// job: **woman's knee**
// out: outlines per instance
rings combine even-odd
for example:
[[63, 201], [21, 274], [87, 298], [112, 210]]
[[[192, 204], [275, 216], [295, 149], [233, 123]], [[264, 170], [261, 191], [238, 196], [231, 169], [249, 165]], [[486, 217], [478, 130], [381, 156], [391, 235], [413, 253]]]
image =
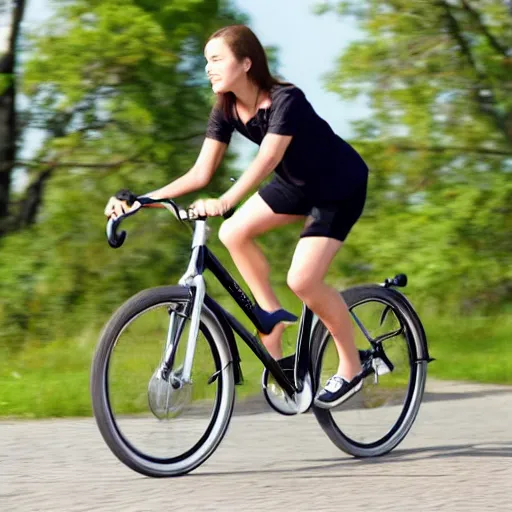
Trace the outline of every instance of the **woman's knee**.
[[244, 242], [251, 238], [250, 233], [244, 227], [240, 222], [235, 222], [233, 217], [226, 220], [221, 224], [218, 234], [219, 239], [227, 248], [239, 245]]
[[223, 221], [220, 227], [218, 234], [219, 240], [227, 247], [231, 244], [231, 240], [234, 239], [234, 228], [230, 219]]
[[307, 297], [319, 282], [315, 275], [310, 272], [307, 272], [305, 268], [292, 267], [288, 272], [287, 279], [287, 284], [292, 291], [299, 297], [303, 299]]

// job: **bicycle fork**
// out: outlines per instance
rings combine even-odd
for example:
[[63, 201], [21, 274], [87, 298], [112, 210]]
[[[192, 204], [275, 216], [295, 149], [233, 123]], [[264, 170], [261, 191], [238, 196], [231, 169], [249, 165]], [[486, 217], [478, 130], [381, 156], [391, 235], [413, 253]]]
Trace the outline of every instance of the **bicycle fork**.
[[181, 311], [174, 308], [169, 308], [169, 324], [163, 359], [159, 372], [159, 376], [167, 380], [171, 369], [174, 367], [174, 362], [179, 343], [185, 326], [185, 322], [190, 318], [190, 327], [188, 337], [184, 363], [179, 369], [175, 369], [174, 373], [179, 370], [179, 378], [181, 382], [190, 382], [190, 376], [197, 339], [199, 332], [201, 309], [204, 301], [205, 293], [205, 286], [203, 276], [197, 276], [193, 281], [191, 285], [195, 291], [191, 298], [192, 308], [189, 303]]
[[[184, 363], [183, 368], [183, 372], [181, 376], [182, 382], [191, 383], [191, 372], [196, 346], [197, 339], [199, 331], [201, 312], [206, 291], [203, 275], [197, 275], [192, 280], [190, 286], [195, 288], [192, 311], [191, 315], [190, 326]], [[178, 339], [174, 343], [178, 343]]]
[[191, 383], [191, 372], [199, 330], [201, 313], [206, 292], [206, 286], [202, 273], [198, 268], [198, 262], [201, 249], [204, 245], [207, 237], [207, 230], [205, 221], [196, 221], [192, 245], [192, 253], [187, 269], [179, 281], [179, 285], [190, 287], [194, 292], [191, 297], [192, 303], [192, 309], [190, 312], [190, 307], [186, 307], [184, 312], [179, 312], [174, 310], [170, 311], [170, 319], [163, 365], [172, 368], [174, 362], [174, 358], [184, 325], [185, 321], [190, 317], [190, 327], [188, 335], [185, 357], [183, 366], [180, 370], [179, 380], [183, 383]]

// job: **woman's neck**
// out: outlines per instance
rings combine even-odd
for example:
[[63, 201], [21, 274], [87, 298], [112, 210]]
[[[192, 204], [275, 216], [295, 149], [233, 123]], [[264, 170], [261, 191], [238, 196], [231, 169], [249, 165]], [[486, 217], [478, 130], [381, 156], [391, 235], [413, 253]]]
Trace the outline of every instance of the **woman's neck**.
[[232, 91], [235, 96], [236, 104], [241, 106], [245, 110], [254, 114], [258, 110], [260, 105], [269, 103], [269, 95], [267, 91], [263, 90], [255, 83], [248, 81], [247, 83]]
[[257, 85], [252, 82], [248, 82], [233, 92], [236, 98], [237, 103], [243, 107], [248, 110], [254, 110], [259, 95], [261, 98], [261, 93], [260, 89]]

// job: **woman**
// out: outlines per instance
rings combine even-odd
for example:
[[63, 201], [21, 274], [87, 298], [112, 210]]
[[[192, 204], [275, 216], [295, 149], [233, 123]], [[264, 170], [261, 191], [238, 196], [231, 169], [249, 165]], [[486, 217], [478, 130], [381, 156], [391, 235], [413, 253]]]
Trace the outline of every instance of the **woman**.
[[[156, 198], [174, 198], [206, 186], [220, 164], [234, 129], [261, 146], [257, 156], [233, 186], [218, 199], [196, 200], [193, 206], [198, 214], [210, 216], [221, 215], [237, 204], [275, 170], [273, 180], [248, 199], [220, 228], [219, 238], [226, 246], [259, 306], [257, 310], [261, 319], [274, 326], [269, 335], [261, 335], [262, 342], [275, 359], [282, 358], [281, 338], [286, 322], [296, 318], [282, 309], [269, 281], [270, 268], [261, 250], [254, 241], [257, 236], [273, 228], [296, 222], [305, 222], [287, 277], [287, 283], [292, 290], [321, 320], [333, 336], [339, 356], [338, 371], [315, 397], [316, 405], [326, 408], [337, 406], [362, 388], [360, 359], [354, 341], [351, 319], [346, 305], [336, 290], [323, 282], [332, 260], [363, 210], [366, 195], [368, 168], [355, 150], [333, 132], [329, 125], [317, 115], [301, 90], [291, 84], [282, 83], [271, 76], [263, 47], [252, 31], [242, 24], [223, 28], [212, 35], [205, 46], [206, 72], [218, 101], [211, 112], [204, 142], [196, 162], [190, 171], [166, 186], [147, 195]], [[123, 195], [110, 199], [105, 211], [106, 216], [117, 216], [131, 209], [141, 207], [133, 195], [128, 203]]]

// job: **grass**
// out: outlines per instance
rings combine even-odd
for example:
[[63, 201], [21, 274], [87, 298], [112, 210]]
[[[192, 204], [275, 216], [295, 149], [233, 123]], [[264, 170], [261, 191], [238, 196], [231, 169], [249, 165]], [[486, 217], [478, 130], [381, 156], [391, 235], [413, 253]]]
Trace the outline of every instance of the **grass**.
[[442, 379], [476, 381], [481, 383], [512, 384], [512, 346], [511, 342], [512, 328], [512, 316], [503, 314], [489, 317], [474, 316], [470, 317], [427, 317], [423, 319], [429, 343], [430, 356], [437, 359], [429, 365], [429, 376]]
[[[35, 343], [27, 345], [18, 355], [11, 355], [5, 350], [0, 352], [0, 416], [30, 418], [76, 416], [91, 416], [89, 385], [91, 359], [97, 340], [97, 332], [93, 331], [71, 341], [61, 340], [45, 345]], [[437, 360], [429, 365], [429, 376], [441, 379], [474, 381], [488, 383], [512, 384], [512, 346], [509, 339], [512, 329], [512, 317], [503, 314], [487, 317], [424, 316], [423, 320], [429, 343], [430, 353]], [[237, 388], [237, 399], [260, 392], [260, 380], [262, 365], [245, 345], [239, 344], [245, 383]], [[141, 370], [142, 380], [151, 374], [150, 363], [144, 364], [150, 351], [136, 343], [126, 354], [126, 368], [133, 372], [135, 382], [137, 369]], [[129, 397], [130, 381], [120, 379], [119, 388], [125, 391], [126, 399], [122, 406], [123, 410], [137, 409], [135, 403], [141, 397]], [[285, 334], [285, 355], [293, 351], [297, 327], [288, 328]], [[195, 398], [203, 398], [205, 386], [197, 385]], [[204, 356], [204, 352], [198, 356], [200, 362]]]
[[0, 365], [0, 416], [37, 417], [89, 416], [91, 412], [89, 393], [89, 372], [93, 343], [90, 337], [72, 343], [56, 341], [43, 347], [35, 343], [26, 347], [22, 352], [15, 356], [2, 357]]

